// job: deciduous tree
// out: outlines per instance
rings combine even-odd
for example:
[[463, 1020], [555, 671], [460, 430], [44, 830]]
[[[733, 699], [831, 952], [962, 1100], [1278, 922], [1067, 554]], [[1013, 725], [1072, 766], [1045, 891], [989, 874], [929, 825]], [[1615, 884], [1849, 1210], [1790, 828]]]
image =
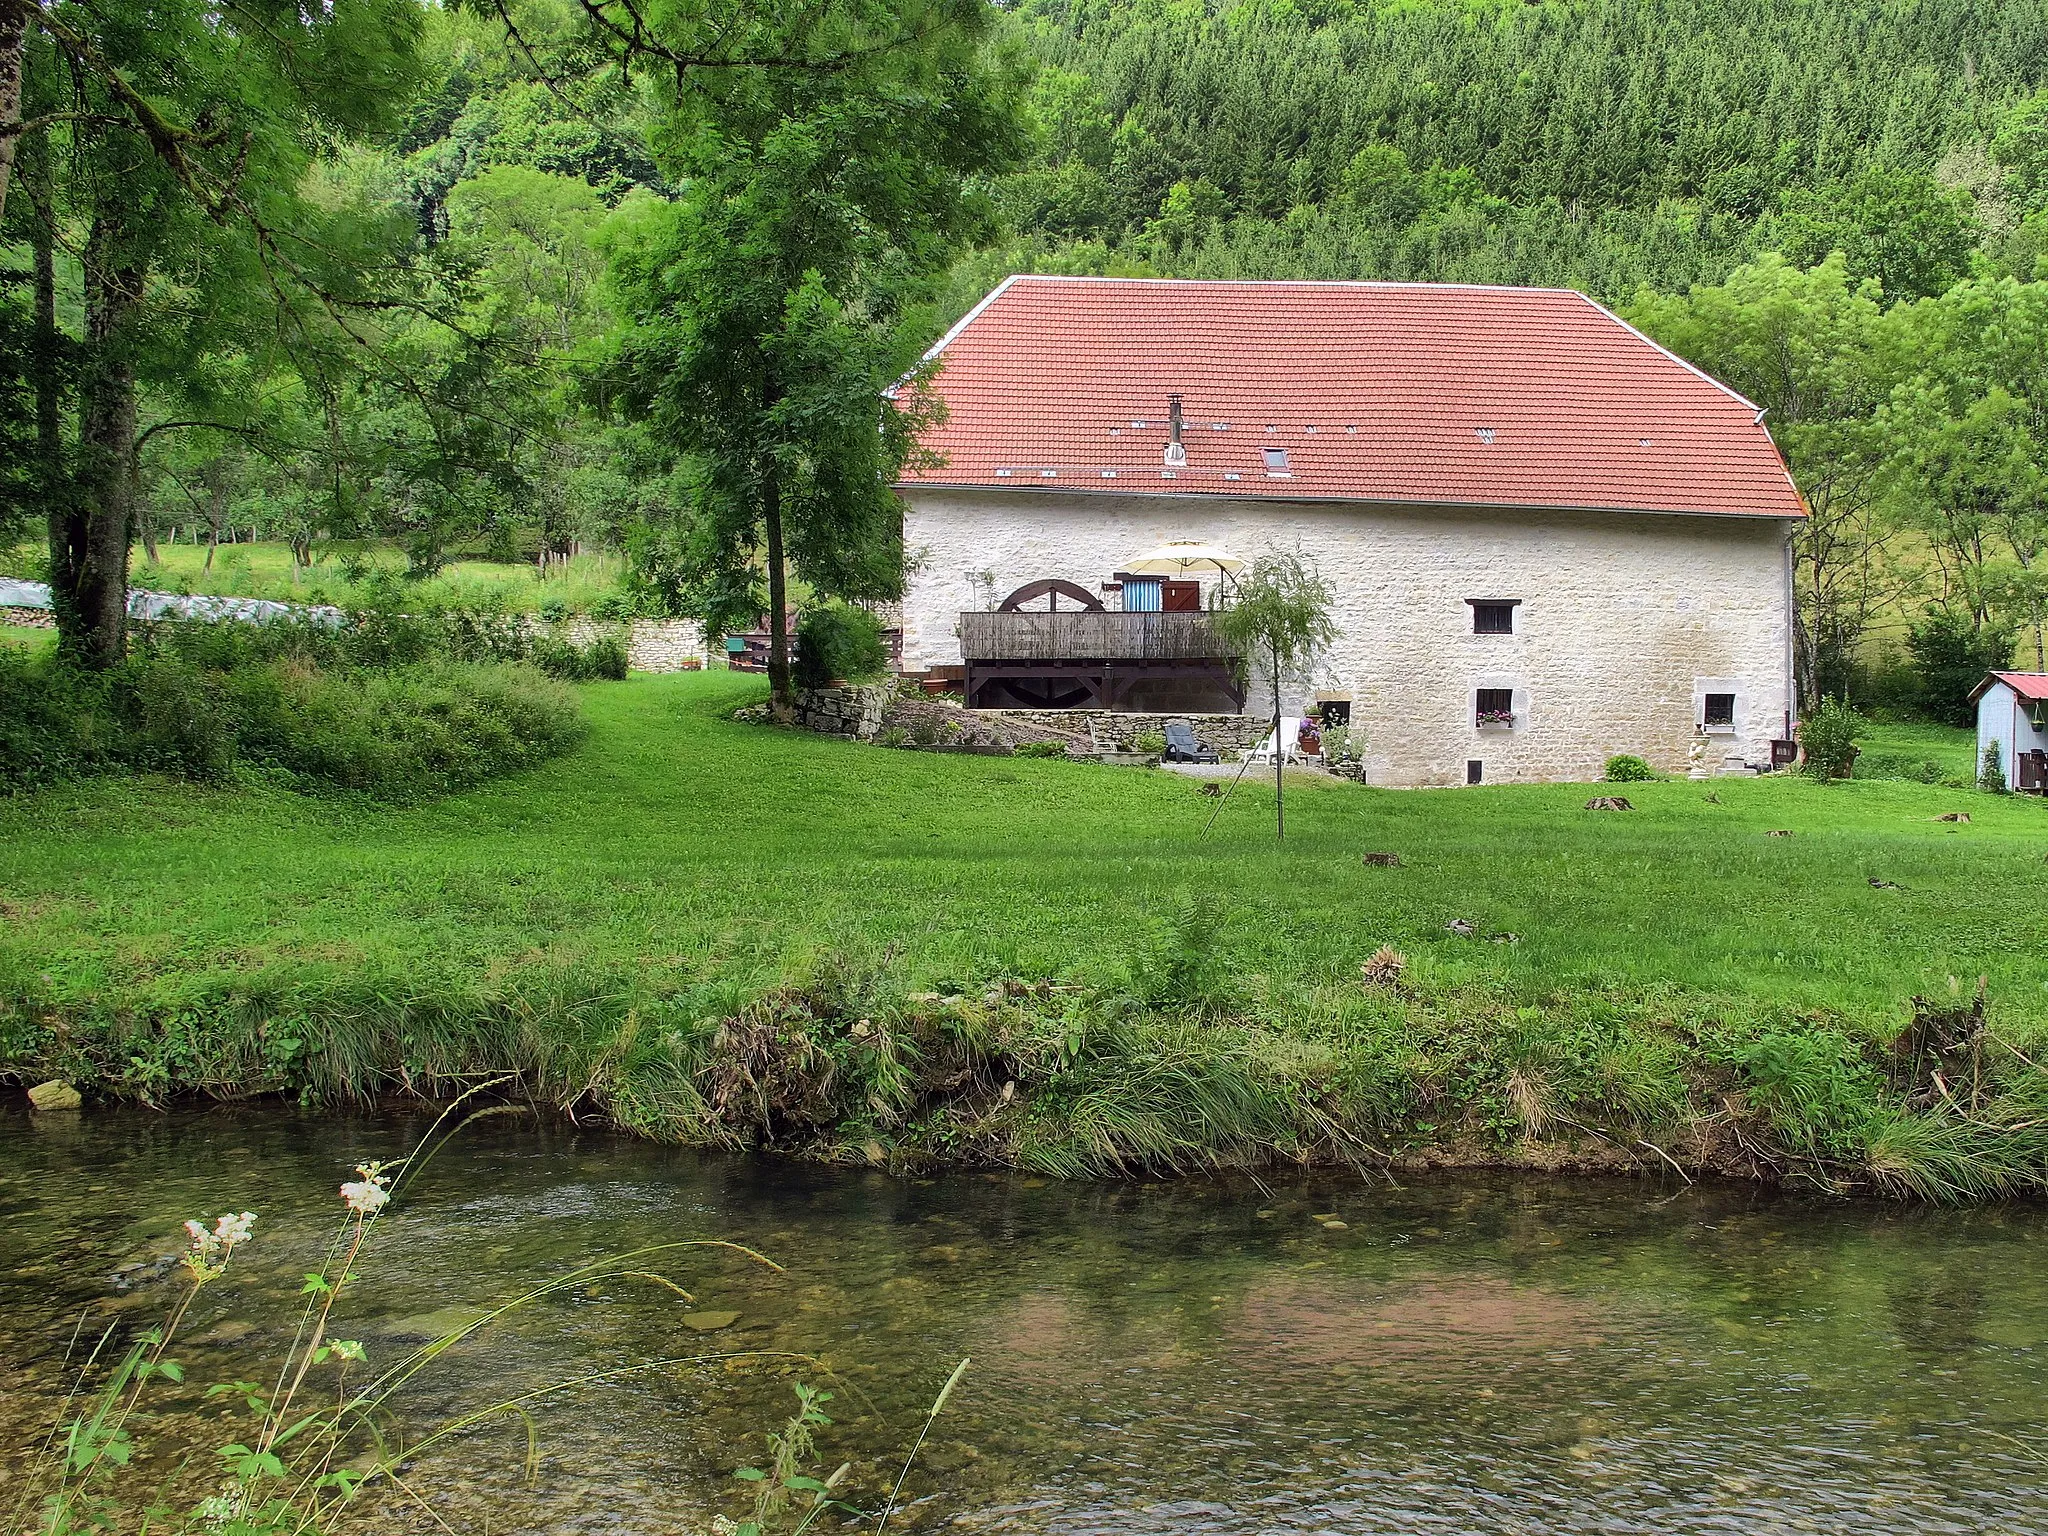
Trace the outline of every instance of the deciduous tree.
[[688, 523], [680, 540], [702, 614], [716, 627], [751, 617], [765, 601], [771, 628], [770, 675], [777, 700], [791, 698], [787, 611], [792, 571], [822, 595], [883, 599], [901, 590], [900, 513], [890, 490], [930, 409], [918, 371], [898, 379], [893, 409], [883, 393], [910, 358], [896, 325], [903, 297], [979, 219], [966, 178], [1004, 160], [1014, 128], [1008, 84], [984, 63], [985, 0], [830, 0], [796, 14], [742, 5], [693, 25], [658, 23], [593, 0], [593, 13], [629, 62], [660, 77], [667, 104], [655, 139], [663, 173], [683, 191], [673, 204], [646, 207], [615, 236], [612, 267], [627, 317], [599, 381], [608, 404], [667, 444], [684, 469]]

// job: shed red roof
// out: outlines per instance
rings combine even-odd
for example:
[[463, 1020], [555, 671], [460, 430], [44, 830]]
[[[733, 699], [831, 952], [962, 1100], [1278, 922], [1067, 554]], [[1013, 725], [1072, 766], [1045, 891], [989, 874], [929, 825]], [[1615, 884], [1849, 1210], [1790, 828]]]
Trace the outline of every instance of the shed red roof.
[[[1422, 284], [1189, 281], [1021, 276], [1008, 279], [934, 349], [948, 418], [924, 439], [944, 462], [907, 475], [904, 483], [1472, 505], [1620, 509], [1773, 517], [1803, 517], [1803, 504], [1754, 406], [1574, 291]], [[1164, 472], [1170, 392], [1182, 395], [1187, 467]]]
[[2048, 673], [2032, 673], [1993, 671], [1972, 691], [1971, 699], [1978, 699], [1997, 681], [2011, 688], [2021, 698], [2036, 701], [2048, 701]]

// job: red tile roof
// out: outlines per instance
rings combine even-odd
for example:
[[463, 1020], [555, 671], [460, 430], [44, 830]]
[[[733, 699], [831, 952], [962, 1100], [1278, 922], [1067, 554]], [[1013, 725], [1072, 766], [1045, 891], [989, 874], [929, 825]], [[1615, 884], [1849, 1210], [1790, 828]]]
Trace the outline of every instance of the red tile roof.
[[[1008, 279], [933, 350], [948, 418], [924, 439], [944, 462], [907, 474], [905, 483], [1553, 508], [1599, 508], [1778, 517], [1802, 517], [1803, 504], [1754, 406], [1574, 291], [1422, 284], [1189, 281], [1021, 276]], [[1169, 392], [1182, 394], [1187, 468], [1164, 475]], [[1266, 448], [1285, 449], [1285, 478], [1269, 475]]]
[[1973, 700], [1981, 697], [1995, 681], [2004, 683], [2020, 697], [2029, 700], [2048, 701], [2048, 673], [2028, 673], [2001, 671], [1992, 671], [1971, 694]]

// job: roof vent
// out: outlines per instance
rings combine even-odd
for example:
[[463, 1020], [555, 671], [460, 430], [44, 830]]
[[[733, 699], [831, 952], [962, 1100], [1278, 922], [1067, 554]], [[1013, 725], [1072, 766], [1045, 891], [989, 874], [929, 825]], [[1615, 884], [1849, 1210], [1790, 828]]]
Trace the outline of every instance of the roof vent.
[[1491, 445], [1495, 439], [1495, 429], [1491, 427], [1480, 427], [1475, 429], [1475, 433], [1483, 444]]
[[1187, 463], [1187, 454], [1182, 439], [1182, 396], [1176, 392], [1168, 395], [1170, 438], [1164, 449], [1163, 459], [1166, 469], [1184, 468]]

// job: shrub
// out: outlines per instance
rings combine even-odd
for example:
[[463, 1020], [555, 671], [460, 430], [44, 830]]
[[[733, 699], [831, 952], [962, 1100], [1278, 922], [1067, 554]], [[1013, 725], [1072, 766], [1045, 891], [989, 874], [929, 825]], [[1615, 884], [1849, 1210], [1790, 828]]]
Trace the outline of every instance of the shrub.
[[1632, 754], [1615, 754], [1605, 762], [1604, 781], [1619, 783], [1652, 781], [1656, 776], [1654, 771], [1643, 757]]
[[1994, 625], [1977, 628], [1967, 617], [1934, 608], [1908, 632], [1907, 645], [1919, 677], [1921, 708], [1933, 719], [1963, 728], [1974, 724], [1976, 711], [1969, 695], [1986, 672], [2006, 666], [2011, 658], [2014, 637], [2012, 630]]
[[2001, 742], [1994, 740], [1986, 744], [1981, 760], [1977, 786], [1988, 792], [2002, 794], [2007, 792], [2008, 786], [2003, 770]]
[[625, 640], [620, 635], [603, 635], [592, 641], [585, 651], [584, 659], [591, 680], [623, 681], [628, 675], [630, 657]]
[[633, 595], [622, 591], [604, 593], [590, 603], [587, 614], [597, 622], [619, 623], [627, 622], [638, 616], [640, 605]]
[[1040, 741], [1021, 744], [1014, 748], [1013, 755], [1018, 757], [1033, 758], [1058, 758], [1066, 756], [1066, 748], [1062, 743], [1051, 741]]
[[553, 679], [520, 665], [429, 662], [391, 669], [319, 669], [292, 659], [248, 663], [230, 670], [209, 669], [180, 656], [143, 652], [105, 673], [82, 672], [58, 660], [0, 653], [0, 789], [18, 789], [78, 775], [119, 770], [152, 771], [213, 783], [256, 771], [302, 790], [344, 789], [400, 801], [458, 788], [555, 756], [574, 745], [584, 730], [575, 696]]
[[1165, 753], [1167, 742], [1164, 733], [1159, 731], [1146, 731], [1135, 734], [1131, 739], [1129, 746], [1131, 751], [1138, 754], [1159, 755]]
[[623, 640], [616, 636], [599, 636], [583, 648], [560, 638], [542, 637], [534, 640], [530, 658], [535, 666], [552, 677], [571, 682], [625, 679], [628, 669], [628, 654]]
[[1828, 696], [1802, 724], [1800, 739], [1805, 751], [1807, 773], [1825, 779], [1850, 777], [1859, 749], [1856, 739], [1868, 722], [1844, 701]]
[[833, 603], [808, 610], [799, 624], [793, 672], [799, 686], [816, 688], [841, 679], [855, 681], [876, 677], [887, 671], [889, 656], [878, 621], [863, 609]]

